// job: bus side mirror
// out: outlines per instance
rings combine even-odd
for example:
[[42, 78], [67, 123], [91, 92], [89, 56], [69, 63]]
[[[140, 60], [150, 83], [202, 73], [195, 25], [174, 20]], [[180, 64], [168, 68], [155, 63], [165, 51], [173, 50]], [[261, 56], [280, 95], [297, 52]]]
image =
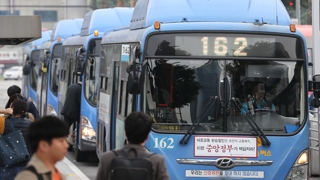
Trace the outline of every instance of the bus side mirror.
[[84, 57], [85, 49], [82, 47], [80, 47], [76, 52], [76, 71], [77, 75], [78, 75], [82, 76], [85, 68], [86, 62], [85, 64]]
[[141, 92], [141, 71], [139, 65], [141, 64], [134, 62], [133, 64], [129, 65], [126, 69], [126, 70], [128, 74], [128, 82], [127, 89], [130, 94], [140, 94]]
[[23, 67], [23, 75], [29, 75], [31, 70], [31, 62], [26, 62], [26, 63]]
[[42, 63], [42, 67], [41, 68], [42, 72], [46, 73], [47, 71], [48, 65], [49, 67], [50, 52], [51, 51], [45, 50], [44, 53], [45, 55]]
[[316, 74], [318, 75], [314, 75], [313, 78], [312, 84], [313, 88], [314, 99], [311, 101], [311, 105], [316, 108], [320, 107], [320, 98], [319, 100], [320, 96], [320, 74]]

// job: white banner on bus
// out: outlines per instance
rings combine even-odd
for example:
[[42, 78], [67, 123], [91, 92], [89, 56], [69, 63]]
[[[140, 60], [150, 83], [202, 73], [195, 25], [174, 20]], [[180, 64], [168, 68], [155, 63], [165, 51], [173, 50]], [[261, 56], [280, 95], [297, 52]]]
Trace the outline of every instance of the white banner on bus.
[[246, 158], [253, 157], [257, 157], [258, 154], [257, 149], [257, 138], [255, 137], [221, 137], [217, 136], [213, 137], [199, 136], [195, 136], [194, 143], [195, 141], [194, 148], [194, 156], [211, 157], [248, 157]]
[[185, 175], [187, 177], [222, 177], [239, 178], [264, 178], [264, 171], [229, 171], [211, 170], [186, 170]]

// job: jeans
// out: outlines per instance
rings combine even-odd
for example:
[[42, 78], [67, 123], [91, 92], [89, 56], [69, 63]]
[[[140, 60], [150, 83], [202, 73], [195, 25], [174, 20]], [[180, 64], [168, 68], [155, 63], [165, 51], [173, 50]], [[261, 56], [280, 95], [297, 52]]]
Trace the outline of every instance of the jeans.
[[2, 166], [0, 168], [0, 180], [13, 180], [17, 174], [25, 168], [25, 166], [16, 166], [5, 168]]

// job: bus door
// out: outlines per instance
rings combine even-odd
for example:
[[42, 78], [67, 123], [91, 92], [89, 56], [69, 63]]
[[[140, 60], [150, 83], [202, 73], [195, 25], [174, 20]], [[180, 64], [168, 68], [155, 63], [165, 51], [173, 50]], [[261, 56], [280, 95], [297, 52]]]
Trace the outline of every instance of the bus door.
[[58, 117], [62, 118], [64, 117], [60, 114], [63, 107], [68, 86], [71, 84], [71, 81], [74, 82], [74, 73], [73, 73], [75, 68], [76, 50], [81, 46], [65, 46], [63, 50], [63, 59], [60, 65], [60, 74], [58, 90], [58, 114], [57, 112]]
[[31, 53], [31, 70], [29, 76], [29, 85], [28, 89], [29, 93], [28, 97], [36, 104], [37, 104], [37, 82], [39, 70], [39, 56], [40, 50], [33, 50]]
[[[29, 93], [28, 91], [28, 87], [29, 81], [28, 83], [28, 78], [30, 74], [31, 73], [26, 73], [28, 74], [23, 74], [22, 85], [22, 94], [23, 96], [28, 98], [29, 94], [28, 96]], [[24, 55], [25, 59], [24, 64], [24, 68], [28, 68], [30, 70], [29, 68], [31, 67], [30, 64], [31, 64], [30, 61], [29, 55]]]
[[[59, 78], [59, 71], [61, 59], [62, 51], [62, 44], [58, 44], [53, 47], [52, 54], [52, 58], [48, 63], [47, 67], [48, 71], [43, 79], [43, 84], [42, 99], [41, 103], [42, 111], [47, 115], [56, 115], [57, 107], [57, 102]], [[51, 92], [49, 95], [49, 91]]]
[[116, 140], [115, 133], [117, 126], [121, 126], [122, 122], [123, 121], [119, 120], [116, 119], [117, 115], [118, 100], [119, 84], [119, 75], [120, 63], [121, 62], [117, 61], [115, 62], [114, 62], [112, 71], [113, 77], [112, 87], [111, 98], [111, 107], [110, 105], [111, 111], [110, 110], [111, 114], [110, 131], [111, 143], [110, 141], [111, 149], [115, 149], [116, 145]]
[[47, 77], [47, 62], [48, 62], [50, 58], [50, 54], [51, 54], [49, 49], [41, 49], [40, 56], [40, 68], [41, 68], [39, 72], [41, 72], [38, 74], [41, 74], [39, 78], [40, 79], [38, 83], [39, 84], [38, 93], [39, 102], [38, 107], [39, 115], [42, 116], [46, 115], [46, 113], [47, 112], [43, 111], [43, 106], [42, 102], [46, 96], [45, 94], [45, 96], [42, 94], [46, 93], [46, 88], [45, 84], [47, 84], [43, 81], [46, 81]]
[[132, 99], [132, 95], [129, 95], [127, 88], [128, 75], [126, 70], [129, 64], [130, 52], [134, 52], [129, 49], [135, 47], [126, 43], [121, 46], [121, 52], [120, 61], [114, 63], [113, 70], [113, 77], [114, 81], [113, 81], [111, 97], [112, 97], [111, 115], [112, 119], [111, 124], [111, 139], [112, 149], [119, 149], [123, 147], [126, 143], [125, 137], [124, 124], [125, 117], [132, 111], [131, 105]]

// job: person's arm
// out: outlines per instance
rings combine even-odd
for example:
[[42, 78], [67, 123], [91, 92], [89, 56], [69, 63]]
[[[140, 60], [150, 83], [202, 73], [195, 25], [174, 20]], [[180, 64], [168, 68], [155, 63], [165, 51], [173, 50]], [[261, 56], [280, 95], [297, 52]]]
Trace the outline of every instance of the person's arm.
[[0, 114], [12, 115], [11, 114], [13, 113], [13, 109], [12, 108], [9, 108], [5, 109], [0, 109]]
[[244, 102], [242, 105], [242, 107], [240, 111], [240, 115], [246, 115], [246, 114], [248, 111], [249, 110], [247, 102]]
[[108, 180], [108, 173], [109, 173], [108, 171], [109, 167], [108, 162], [109, 164], [109, 158], [111, 157], [107, 157], [106, 154], [103, 154], [101, 157], [99, 164], [97, 173], [96, 180]]
[[167, 170], [166, 164], [164, 158], [161, 156], [159, 161], [155, 175], [156, 175], [155, 180], [169, 180], [169, 176]]
[[35, 119], [32, 113], [28, 112], [27, 113], [27, 117], [25, 117], [33, 122], [35, 121]]

